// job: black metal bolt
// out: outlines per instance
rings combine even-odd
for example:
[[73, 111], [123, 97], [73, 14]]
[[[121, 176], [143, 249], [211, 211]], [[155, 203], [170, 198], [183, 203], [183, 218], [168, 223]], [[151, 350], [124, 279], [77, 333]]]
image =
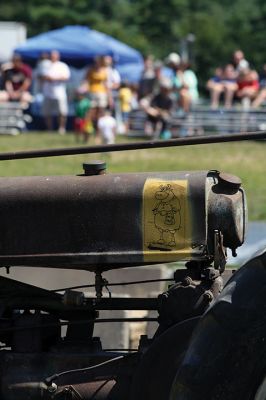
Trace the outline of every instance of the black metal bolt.
[[57, 390], [57, 386], [53, 381], [52, 384], [47, 387], [48, 392], [51, 393], [55, 393]]
[[203, 295], [204, 299], [208, 302], [211, 302], [213, 299], [213, 294], [209, 289], [207, 292], [206, 290], [204, 294]]
[[99, 160], [95, 160], [87, 163], [83, 163], [83, 165], [84, 175], [89, 176], [96, 175], [100, 175], [105, 174], [106, 170], [106, 163], [103, 161]]
[[185, 286], [189, 286], [191, 285], [193, 281], [191, 277], [187, 276], [182, 280], [182, 285]]

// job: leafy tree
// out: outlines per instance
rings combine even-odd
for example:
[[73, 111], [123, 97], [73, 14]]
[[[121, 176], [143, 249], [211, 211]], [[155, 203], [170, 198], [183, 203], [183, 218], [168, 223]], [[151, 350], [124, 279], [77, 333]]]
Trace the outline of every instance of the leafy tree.
[[159, 58], [163, 58], [170, 52], [174, 51], [179, 52], [180, 40], [192, 32], [195, 36], [196, 40], [194, 45], [195, 63], [196, 70], [203, 82], [209, 77], [214, 67], [230, 61], [233, 50], [240, 48], [244, 51], [248, 60], [259, 70], [266, 61], [264, 46], [266, 26], [266, 3], [262, 0], [159, 0], [45, 0], [23, 0], [10, 0], [0, 5], [2, 21], [19, 21], [27, 24], [29, 36], [71, 24], [82, 24], [109, 34], [138, 49], [144, 54], [152, 53]]

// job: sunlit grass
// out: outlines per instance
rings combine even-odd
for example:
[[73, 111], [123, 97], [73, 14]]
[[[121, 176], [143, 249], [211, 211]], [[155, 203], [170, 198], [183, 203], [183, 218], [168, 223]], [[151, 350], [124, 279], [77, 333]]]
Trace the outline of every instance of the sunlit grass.
[[[77, 174], [82, 173], [82, 163], [88, 160], [101, 159], [107, 162], [109, 172], [127, 172], [185, 170], [203, 170], [214, 169], [226, 171], [239, 176], [242, 180], [247, 193], [249, 209], [249, 218], [253, 220], [266, 219], [266, 180], [265, 176], [266, 166], [266, 142], [235, 142], [209, 145], [186, 146], [177, 148], [172, 148], [131, 151], [107, 154], [69, 156], [11, 161], [4, 161], [0, 163], [0, 175], [5, 176]], [[45, 148], [66, 147], [79, 145], [72, 134], [61, 136], [56, 133], [25, 133], [16, 137], [0, 136], [0, 152]], [[127, 140], [124, 138], [118, 138], [119, 142]], [[88, 144], [94, 144], [93, 140]]]

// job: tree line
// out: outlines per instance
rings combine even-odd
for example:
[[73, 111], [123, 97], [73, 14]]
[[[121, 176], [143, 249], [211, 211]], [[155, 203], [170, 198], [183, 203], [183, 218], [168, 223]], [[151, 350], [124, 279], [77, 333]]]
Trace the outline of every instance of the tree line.
[[262, 0], [127, 0], [44, 0], [10, 0], [0, 4], [2, 21], [13, 21], [24, 22], [27, 26], [29, 37], [50, 30], [73, 24], [85, 25], [113, 36], [139, 50], [143, 55], [152, 54], [157, 58], [163, 59], [170, 51], [179, 52], [181, 39], [192, 33], [195, 37], [193, 48], [194, 68], [202, 80], [206, 80], [212, 73], [214, 67], [230, 61], [232, 52], [241, 47], [252, 66], [259, 70], [266, 61], [265, 39], [266, 27], [266, 3]]

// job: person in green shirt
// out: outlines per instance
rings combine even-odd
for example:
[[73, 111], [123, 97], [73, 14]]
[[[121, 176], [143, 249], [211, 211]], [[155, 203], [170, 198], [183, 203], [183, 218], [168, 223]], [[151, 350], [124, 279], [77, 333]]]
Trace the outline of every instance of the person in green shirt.
[[175, 74], [173, 80], [173, 86], [176, 96], [178, 102], [180, 106], [186, 113], [190, 111], [191, 105], [197, 103], [199, 98], [198, 87], [198, 83], [196, 75], [190, 67], [188, 63], [183, 63], [175, 67]]
[[91, 133], [93, 133], [93, 125], [90, 117], [91, 103], [90, 98], [86, 97], [86, 93], [82, 90], [81, 89], [77, 91], [77, 98], [75, 104], [75, 112], [74, 129], [77, 141], [78, 141], [80, 137], [82, 137], [84, 142], [87, 142]]

